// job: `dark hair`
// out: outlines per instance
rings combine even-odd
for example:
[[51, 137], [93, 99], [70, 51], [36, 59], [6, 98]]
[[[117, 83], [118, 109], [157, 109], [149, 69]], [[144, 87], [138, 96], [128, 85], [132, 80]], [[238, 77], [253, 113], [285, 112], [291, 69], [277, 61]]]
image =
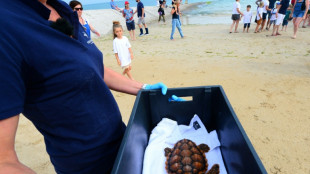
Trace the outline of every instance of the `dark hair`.
[[64, 18], [60, 18], [55, 21], [57, 22], [53, 22], [49, 25], [53, 28], [69, 36], [73, 36], [73, 33], [74, 29], [72, 25]]
[[117, 28], [121, 28], [123, 31], [122, 24], [121, 26], [119, 21], [113, 21], [113, 36], [114, 40], [117, 36], [115, 33], [115, 29]]
[[77, 5], [81, 5], [81, 7], [83, 7], [81, 3], [80, 2], [76, 0], [71, 0], [73, 1], [70, 1], [69, 5], [73, 11], [74, 9]]
[[251, 8], [251, 5], [247, 5], [247, 8]]

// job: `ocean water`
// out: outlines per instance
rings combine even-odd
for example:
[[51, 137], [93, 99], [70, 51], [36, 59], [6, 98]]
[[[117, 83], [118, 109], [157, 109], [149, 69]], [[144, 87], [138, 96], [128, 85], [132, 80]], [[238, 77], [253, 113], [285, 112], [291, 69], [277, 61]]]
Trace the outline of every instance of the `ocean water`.
[[[231, 23], [231, 15], [233, 7], [234, 0], [188, 0], [188, 4], [195, 3], [199, 3], [196, 8], [191, 9], [184, 12], [182, 18], [182, 23], [185, 24], [224, 24]], [[110, 9], [110, 0], [101, 0], [100, 3], [88, 3], [83, 3], [84, 10], [106, 9]], [[241, 7], [241, 11], [246, 11], [246, 5], [251, 5], [252, 6], [251, 10], [253, 14], [252, 20], [254, 21], [254, 17], [256, 12], [255, 0], [240, 0]], [[145, 6], [153, 6], [157, 5], [157, 0], [141, 0]], [[114, 0], [115, 4], [120, 8], [124, 8], [124, 4], [125, 0]], [[137, 4], [135, 0], [128, 0], [131, 7], [136, 7]], [[167, 0], [167, 4], [171, 6], [171, 0]], [[170, 11], [169, 6], [166, 10]], [[183, 0], [184, 4], [185, 0]]]

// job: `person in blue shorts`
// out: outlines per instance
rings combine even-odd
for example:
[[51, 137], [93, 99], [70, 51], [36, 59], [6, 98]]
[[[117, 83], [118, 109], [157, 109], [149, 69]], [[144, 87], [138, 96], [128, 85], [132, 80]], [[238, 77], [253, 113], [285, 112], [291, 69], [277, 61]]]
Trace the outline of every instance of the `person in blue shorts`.
[[309, 7], [309, 0], [296, 0], [294, 4], [294, 8], [292, 9], [293, 19], [294, 29], [294, 33], [292, 37], [292, 39], [295, 39], [297, 34], [298, 28], [302, 20], [306, 19], [307, 14]]
[[133, 13], [134, 15], [133, 9], [129, 8], [129, 2], [127, 1], [125, 1], [125, 9], [121, 12], [123, 13], [123, 17], [126, 19], [126, 23], [127, 29], [129, 32], [132, 41], [136, 40], [135, 37], [135, 22], [133, 18], [134, 18]]
[[[119, 109], [110, 89], [134, 95], [141, 89], [161, 89], [164, 95], [168, 89], [161, 82], [154, 85], [148, 85], [128, 79], [103, 65], [103, 55], [89, 37], [85, 34], [83, 26], [79, 22], [77, 12], [72, 10], [65, 2], [58, 0], [13, 0], [9, 2], [0, 0], [0, 20], [5, 24], [0, 32], [1, 37], [0, 44], [0, 137], [0, 173], [9, 174], [13, 173], [34, 174], [35, 172], [20, 162], [14, 148], [16, 132], [20, 113], [29, 119], [44, 137], [47, 152], [57, 174], [110, 174], [126, 128], [122, 120]], [[60, 19], [67, 21], [72, 26], [51, 27], [57, 24]], [[68, 30], [61, 27], [67, 27], [70, 32], [63, 32]]]

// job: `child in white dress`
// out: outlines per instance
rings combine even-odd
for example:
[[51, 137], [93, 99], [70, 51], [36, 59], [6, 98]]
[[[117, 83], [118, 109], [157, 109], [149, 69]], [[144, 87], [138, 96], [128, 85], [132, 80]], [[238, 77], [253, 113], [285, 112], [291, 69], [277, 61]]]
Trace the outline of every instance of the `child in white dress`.
[[124, 75], [126, 74], [129, 78], [133, 80], [132, 76], [130, 72], [132, 68], [131, 67], [131, 60], [133, 59], [133, 55], [132, 51], [131, 46], [127, 37], [125, 36], [123, 36], [123, 29], [119, 22], [115, 22], [114, 20], [113, 25], [113, 34], [114, 38], [113, 43], [113, 48], [118, 65], [119, 65], [124, 69], [123, 74]]

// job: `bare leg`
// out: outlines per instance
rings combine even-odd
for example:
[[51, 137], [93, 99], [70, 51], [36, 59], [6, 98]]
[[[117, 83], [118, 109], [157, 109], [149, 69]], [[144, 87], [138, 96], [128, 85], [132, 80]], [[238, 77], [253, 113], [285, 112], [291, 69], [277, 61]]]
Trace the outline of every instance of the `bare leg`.
[[132, 40], [133, 40], [132, 31], [134, 30], [130, 30], [129, 32], [131, 39]]
[[270, 19], [268, 15], [268, 21], [267, 22], [266, 29], [269, 30], [270, 26]]
[[231, 33], [234, 26], [236, 22], [234, 19], [230, 29], [230, 33]]
[[247, 27], [247, 34], [249, 31], [249, 27]]
[[266, 21], [266, 19], [263, 20], [261, 26], [262, 24], [261, 28], [261, 31], [263, 31]]
[[135, 35], [135, 30], [132, 30], [133, 40], [136, 40]]
[[130, 72], [129, 68], [126, 68], [126, 73], [129, 78], [129, 79], [134, 80]]
[[302, 20], [302, 18], [300, 17], [296, 18], [293, 19], [294, 29], [294, 36], [293, 34], [292, 38], [295, 39], [297, 34], [298, 28]]
[[277, 30], [278, 32], [279, 25], [274, 25], [273, 29], [272, 36], [276, 36]]
[[235, 33], [239, 32], [237, 31], [239, 22], [241, 20], [237, 20], [236, 22], [235, 29]]
[[246, 28], [243, 28], [243, 33], [244, 33]]

